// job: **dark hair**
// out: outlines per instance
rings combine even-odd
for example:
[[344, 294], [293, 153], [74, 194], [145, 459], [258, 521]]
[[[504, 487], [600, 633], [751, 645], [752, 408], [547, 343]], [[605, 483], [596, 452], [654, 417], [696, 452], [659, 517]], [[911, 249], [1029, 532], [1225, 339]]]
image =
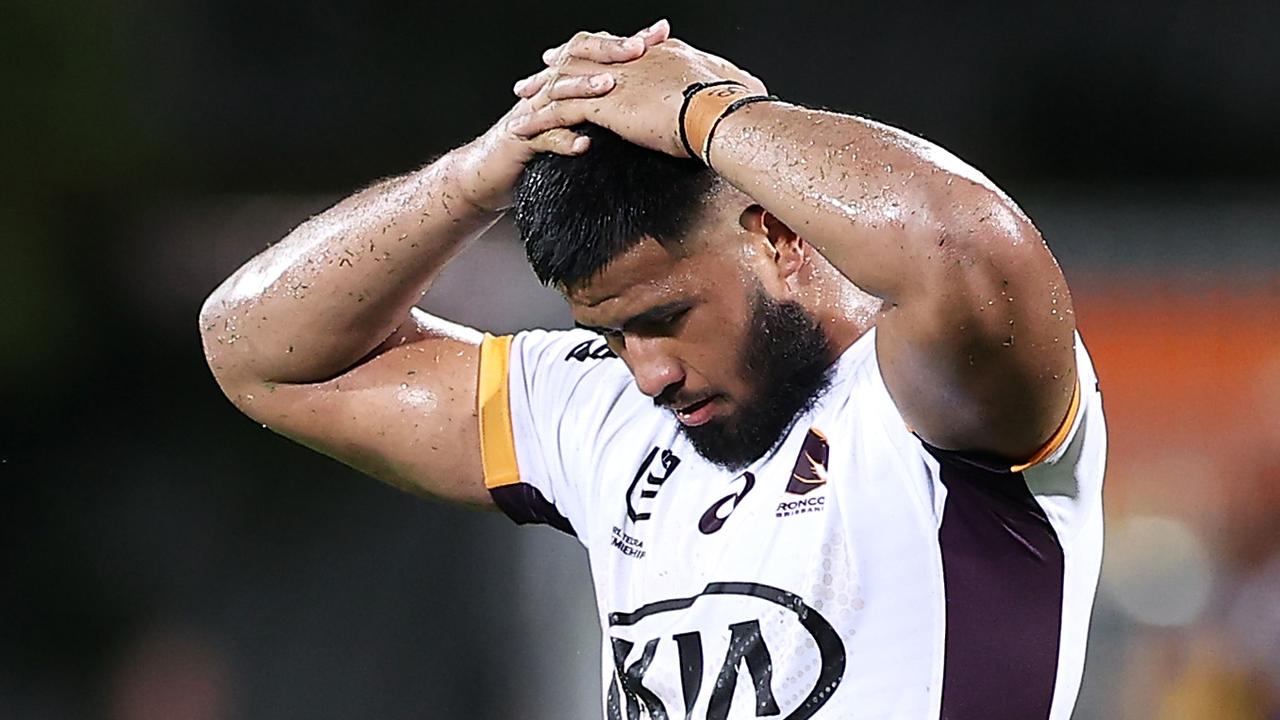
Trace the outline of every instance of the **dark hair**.
[[715, 175], [697, 160], [678, 158], [638, 146], [597, 125], [581, 124], [572, 129], [591, 138], [590, 148], [582, 155], [573, 157], [542, 153], [527, 162], [514, 191], [515, 222], [533, 270], [543, 283], [571, 285], [591, 277], [646, 236], [662, 242], [679, 240], [699, 215], [703, 201], [715, 184]]

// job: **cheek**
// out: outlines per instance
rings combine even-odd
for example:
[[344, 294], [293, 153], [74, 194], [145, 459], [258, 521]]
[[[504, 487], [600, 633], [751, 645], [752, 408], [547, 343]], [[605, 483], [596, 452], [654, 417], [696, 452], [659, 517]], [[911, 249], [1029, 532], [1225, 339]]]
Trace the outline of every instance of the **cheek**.
[[708, 385], [734, 396], [742, 396], [749, 388], [749, 383], [743, 376], [743, 353], [748, 339], [747, 326], [744, 317], [724, 312], [708, 312], [687, 327], [687, 339], [682, 343], [687, 372]]

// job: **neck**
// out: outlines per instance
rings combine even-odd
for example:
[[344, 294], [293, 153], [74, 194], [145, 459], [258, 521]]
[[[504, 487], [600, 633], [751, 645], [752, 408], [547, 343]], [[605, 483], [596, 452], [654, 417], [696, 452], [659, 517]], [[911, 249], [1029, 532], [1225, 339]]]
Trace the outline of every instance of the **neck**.
[[828, 339], [831, 349], [830, 361], [834, 362], [855, 342], [874, 326], [880, 316], [883, 304], [882, 300], [863, 291], [824, 261], [820, 260], [813, 269], [810, 281], [801, 302], [818, 322]]

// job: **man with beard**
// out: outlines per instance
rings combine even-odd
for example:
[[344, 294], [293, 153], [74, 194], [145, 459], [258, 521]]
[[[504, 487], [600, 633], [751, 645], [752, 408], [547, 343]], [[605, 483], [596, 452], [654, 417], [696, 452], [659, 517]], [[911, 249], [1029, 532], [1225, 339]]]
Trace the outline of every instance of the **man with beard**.
[[[547, 69], [516, 84], [515, 107], [483, 136], [422, 169], [354, 194], [246, 264], [210, 296], [201, 318], [206, 354], [223, 390], [245, 413], [275, 430], [405, 489], [473, 506], [499, 508], [520, 523], [545, 523], [576, 536], [588, 550], [604, 634], [605, 712], [609, 718], [1069, 718], [1077, 691], [1101, 550], [1101, 489], [1106, 441], [1101, 402], [1061, 272], [1028, 218], [980, 173], [927, 141], [865, 119], [799, 107], [770, 97], [758, 78], [672, 38], [662, 22], [629, 38], [583, 33], [544, 54]], [[486, 337], [412, 308], [449, 258], [512, 205], [531, 266], [566, 296], [579, 329]]]

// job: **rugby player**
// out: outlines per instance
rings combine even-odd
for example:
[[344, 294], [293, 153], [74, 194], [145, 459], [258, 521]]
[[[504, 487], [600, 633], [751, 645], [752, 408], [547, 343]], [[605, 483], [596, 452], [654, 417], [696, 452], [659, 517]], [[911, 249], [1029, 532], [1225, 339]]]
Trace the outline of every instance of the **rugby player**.
[[[603, 631], [604, 712], [608, 718], [1068, 719], [1078, 691], [1101, 552], [1105, 428], [1094, 372], [1076, 328], [1065, 278], [1030, 219], [983, 175], [935, 144], [861, 117], [809, 109], [770, 96], [762, 82], [729, 62], [679, 42], [661, 22], [628, 38], [582, 32], [542, 56], [547, 68], [515, 85], [515, 107], [479, 138], [416, 171], [355, 193], [245, 264], [211, 295], [200, 316], [204, 348], [218, 383], [240, 410], [273, 430], [406, 490], [547, 525], [576, 536], [588, 552]], [[511, 207], [534, 272], [563, 293], [580, 328], [493, 337], [424, 313], [413, 306], [448, 261]]]

